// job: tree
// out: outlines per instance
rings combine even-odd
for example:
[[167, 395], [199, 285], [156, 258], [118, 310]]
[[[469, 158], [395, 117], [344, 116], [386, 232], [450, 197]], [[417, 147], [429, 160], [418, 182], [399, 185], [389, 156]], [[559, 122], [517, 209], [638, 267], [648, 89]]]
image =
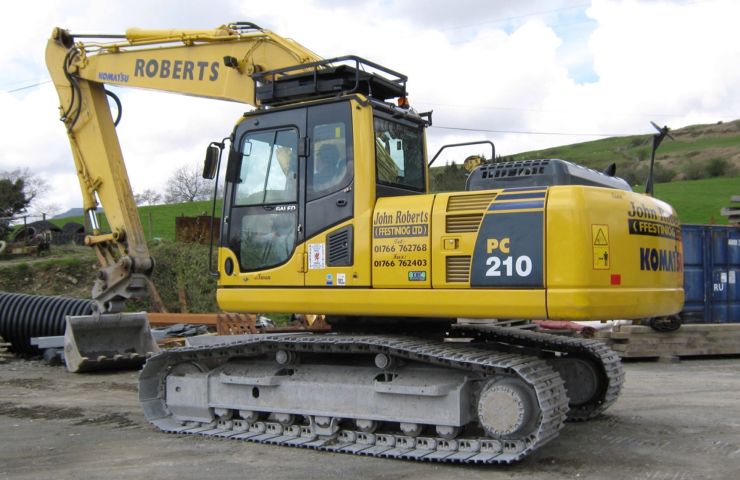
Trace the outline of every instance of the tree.
[[203, 200], [209, 198], [213, 185], [212, 181], [202, 178], [202, 165], [196, 164], [182, 166], [177, 169], [167, 183], [165, 197], [165, 203], [172, 203], [191, 202], [197, 200]]
[[25, 197], [28, 201], [29, 205], [37, 199], [43, 196], [43, 193], [49, 189], [48, 183], [42, 178], [34, 174], [27, 168], [17, 169], [0, 173], [0, 178], [8, 180], [12, 182], [19, 180], [23, 181], [23, 192]]
[[467, 176], [467, 172], [462, 165], [448, 162], [444, 167], [440, 167], [440, 169], [436, 175], [432, 177], [431, 187], [433, 192], [441, 192], [460, 191], [464, 190]]
[[154, 205], [160, 202], [163, 196], [152, 189], [146, 189], [141, 193], [135, 194], [134, 198], [137, 205]]
[[10, 222], [13, 217], [25, 211], [31, 201], [24, 194], [25, 185], [22, 179], [17, 179], [14, 181], [4, 178], [0, 179], [0, 239], [5, 239], [10, 231]]

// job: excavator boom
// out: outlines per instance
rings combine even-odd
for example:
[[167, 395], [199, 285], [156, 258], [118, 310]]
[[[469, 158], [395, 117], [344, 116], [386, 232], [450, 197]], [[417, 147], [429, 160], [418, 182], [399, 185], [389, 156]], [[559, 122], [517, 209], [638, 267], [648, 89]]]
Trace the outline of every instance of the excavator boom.
[[[128, 30], [125, 35], [75, 35], [56, 27], [47, 45], [46, 63], [60, 98], [60, 116], [66, 128], [83, 197], [83, 206], [93, 232], [85, 240], [96, 252], [102, 266], [92, 292], [97, 315], [118, 314], [128, 298], [145, 296], [154, 264], [149, 253], [108, 101], [112, 93], [105, 89], [105, 85], [136, 87], [243, 103], [256, 106], [252, 73], [316, 61], [321, 58], [296, 42], [249, 23], [236, 23], [209, 30]], [[72, 321], [67, 334], [79, 340], [68, 345], [69, 355], [91, 366], [95, 364], [88, 352], [101, 360], [135, 350], [142, 359], [145, 352], [127, 345], [117, 346], [109, 337], [86, 348]], [[96, 216], [97, 203], [101, 203], [112, 231], [102, 233]], [[148, 335], [137, 316], [132, 322], [139, 335]], [[107, 323], [117, 323], [116, 333], [127, 322], [118, 315]], [[156, 350], [154, 342], [137, 342]], [[106, 361], [97, 363], [114, 366], [116, 362]], [[90, 323], [79, 321], [79, 328]], [[106, 325], [105, 321], [92, 323]]]
[[[115, 42], [94, 42], [74, 43], [75, 36], [61, 29], [55, 30], [51, 43], [58, 44], [66, 53], [73, 49], [76, 54], [71, 67], [76, 70], [78, 79], [97, 84], [107, 84], [125, 87], [134, 87], [237, 102], [255, 106], [253, 73], [317, 61], [322, 59], [298, 43], [252, 24], [237, 24], [223, 25], [215, 30], [152, 30], [130, 29]], [[49, 69], [59, 68], [59, 64], [49, 65]]]

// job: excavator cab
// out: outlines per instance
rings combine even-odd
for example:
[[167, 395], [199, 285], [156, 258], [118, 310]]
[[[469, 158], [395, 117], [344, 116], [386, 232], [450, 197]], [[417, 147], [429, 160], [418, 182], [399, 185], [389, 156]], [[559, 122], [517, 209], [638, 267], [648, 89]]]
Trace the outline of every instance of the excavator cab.
[[[367, 239], [370, 233], [371, 213], [377, 197], [427, 193], [427, 185], [423, 129], [426, 123], [419, 116], [388, 103], [387, 99], [405, 96], [405, 77], [357, 57], [342, 57], [304, 66], [310, 73], [289, 68], [259, 74], [256, 95], [267, 108], [247, 113], [232, 133], [224, 188], [224, 210], [219, 253], [220, 285], [226, 288], [239, 288], [265, 285], [286, 287], [339, 285], [371, 286], [371, 276]], [[382, 71], [383, 75], [364, 71], [372, 68]], [[336, 67], [337, 62], [348, 62], [354, 64]]]
[[349, 101], [340, 101], [282, 110], [247, 118], [234, 132], [234, 142], [226, 172], [225, 205], [226, 216], [222, 228], [223, 247], [233, 254], [225, 269], [228, 275], [234, 265], [243, 273], [271, 270], [280, 277], [280, 285], [304, 285], [304, 279], [300, 272], [305, 251], [304, 240], [331, 225], [351, 219], [354, 211], [354, 172], [351, 109]]

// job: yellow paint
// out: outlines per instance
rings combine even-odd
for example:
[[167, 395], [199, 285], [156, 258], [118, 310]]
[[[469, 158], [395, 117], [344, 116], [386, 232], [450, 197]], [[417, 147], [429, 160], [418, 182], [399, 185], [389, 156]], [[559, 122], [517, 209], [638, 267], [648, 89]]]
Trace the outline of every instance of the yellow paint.
[[443, 241], [445, 251], [446, 250], [457, 250], [459, 245], [459, 239], [457, 238], [445, 238]]
[[546, 318], [544, 290], [522, 290], [510, 289], [493, 291], [489, 290], [421, 289], [354, 289], [334, 287], [303, 289], [269, 288], [218, 289], [218, 303], [225, 311], [255, 311], [255, 305], [259, 306], [259, 312], [285, 312], [304, 311], [319, 312], [332, 315], [367, 315], [453, 317], [460, 316], [486, 318], [494, 313], [503, 318]]
[[493, 238], [489, 238], [487, 241], [487, 253], [492, 254], [495, 250], [499, 250], [503, 253], [509, 253], [510, 251], [509, 245], [511, 239], [508, 238], [504, 238], [500, 240]]
[[[626, 226], [633, 202], [646, 202], [657, 210], [659, 206], [667, 216], [675, 214], [667, 205], [637, 194], [580, 186], [565, 186], [550, 188], [546, 207], [545, 289], [471, 289], [468, 282], [447, 282], [445, 269], [447, 257], [472, 255], [477, 235], [476, 231], [458, 233], [453, 236], [446, 234], [447, 203], [451, 196], [469, 195], [465, 193], [426, 195], [378, 199], [372, 218], [377, 227], [414, 224], [425, 219], [422, 212], [430, 212], [429, 258], [432, 268], [425, 281], [411, 282], [408, 278], [408, 268], [372, 266], [372, 288], [344, 289], [335, 285], [319, 287], [325, 283], [325, 271], [316, 277], [316, 288], [306, 289], [277, 288], [274, 283], [268, 288], [220, 288], [218, 296], [221, 307], [227, 310], [255, 310], [267, 312], [314, 311], [335, 315], [460, 316], [470, 317], [584, 319], [637, 318], [671, 314], [680, 309], [683, 301], [682, 272], [640, 271], [639, 248], [680, 249], [682, 245], [674, 239], [641, 235], [628, 235]], [[356, 243], [359, 247], [372, 246], [370, 256], [356, 255], [354, 268], [359, 271], [379, 259], [393, 259], [394, 252], [374, 252], [375, 247], [393, 244], [393, 238], [375, 238], [371, 244], [359, 239]], [[583, 252], [593, 252], [595, 248], [610, 248], [609, 270], [594, 269], [594, 259]], [[612, 286], [611, 273], [621, 274], [621, 285]], [[502, 239], [498, 239], [496, 248], [511, 248]], [[365, 215], [366, 230], [369, 234], [370, 219]], [[614, 232], [626, 232], [613, 241]], [[354, 220], [355, 228], [361, 228], [361, 221]], [[455, 215], [471, 213], [457, 210]], [[399, 210], [406, 216], [396, 217]], [[486, 243], [493, 249], [494, 242]], [[411, 220], [408, 224], [398, 220]]]
[[[546, 212], [546, 245], [548, 317], [557, 319], [578, 318], [637, 318], [675, 313], [681, 309], [683, 300], [683, 271], [641, 271], [640, 248], [682, 252], [681, 240], [655, 236], [630, 234], [628, 226], [635, 205], [645, 205], [649, 210], [653, 210], [663, 223], [678, 224], [674, 211], [667, 203], [635, 193], [580, 186], [560, 186], [550, 188]], [[599, 249], [608, 249], [608, 268], [594, 268], [598, 263]], [[611, 274], [620, 274], [620, 285], [611, 285]], [[602, 242], [599, 230], [605, 236], [607, 245], [593, 245]]]

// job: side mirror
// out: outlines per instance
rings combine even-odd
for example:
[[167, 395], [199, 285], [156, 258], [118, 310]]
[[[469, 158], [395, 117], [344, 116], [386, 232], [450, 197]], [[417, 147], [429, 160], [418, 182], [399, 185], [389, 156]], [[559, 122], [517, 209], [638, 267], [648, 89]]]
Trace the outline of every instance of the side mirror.
[[205, 158], [203, 172], [202, 174], [203, 178], [211, 180], [215, 178], [216, 174], [217, 167], [220, 159], [221, 152], [221, 148], [213, 143], [208, 146]]

